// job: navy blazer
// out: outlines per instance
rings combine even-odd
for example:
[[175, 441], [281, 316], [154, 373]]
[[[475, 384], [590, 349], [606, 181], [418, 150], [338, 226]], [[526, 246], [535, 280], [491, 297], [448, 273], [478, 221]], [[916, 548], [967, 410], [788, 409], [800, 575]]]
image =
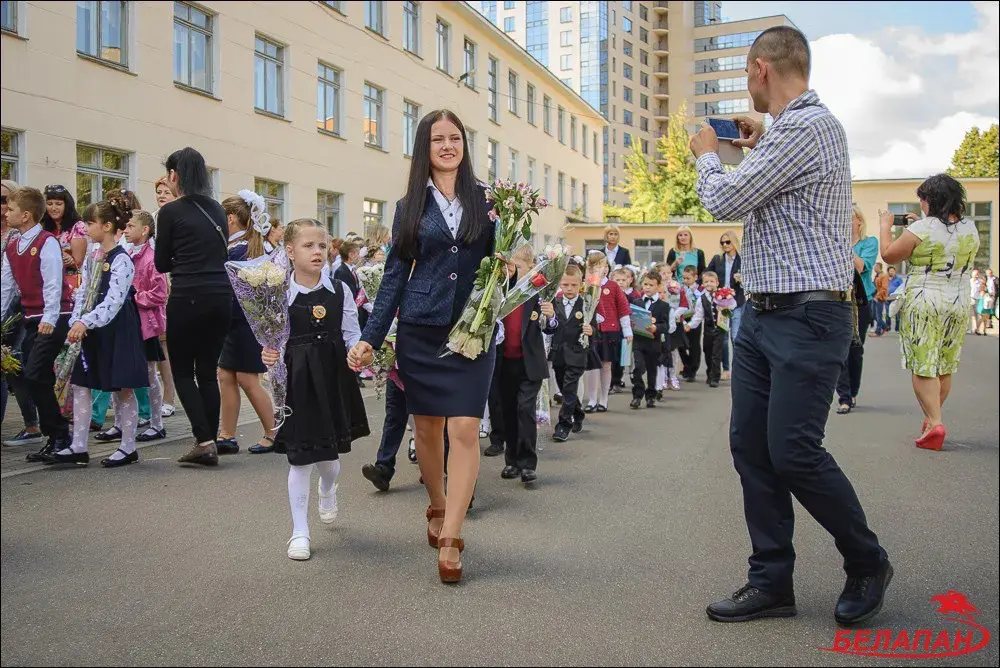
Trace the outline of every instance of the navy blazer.
[[734, 257], [728, 284], [725, 283], [725, 259], [720, 255], [715, 255], [706, 270], [714, 271], [719, 277], [719, 283], [720, 287], [728, 287], [734, 290], [737, 307], [742, 307], [745, 302], [745, 292], [742, 283], [733, 280], [733, 275], [741, 272], [741, 257], [738, 251]]
[[[486, 221], [486, 232], [470, 244], [454, 239], [429, 186], [427, 197], [418, 232], [419, 259], [412, 263], [401, 258], [397, 253], [402, 211], [402, 200], [397, 202], [392, 229], [392, 243], [387, 256], [382, 280], [373, 310], [363, 331], [361, 339], [377, 349], [382, 345], [397, 311], [399, 321], [414, 325], [435, 326], [452, 326], [458, 319], [472, 291], [476, 272], [483, 258], [493, 255], [495, 227], [491, 221]], [[481, 189], [482, 196], [485, 200], [485, 189]]]

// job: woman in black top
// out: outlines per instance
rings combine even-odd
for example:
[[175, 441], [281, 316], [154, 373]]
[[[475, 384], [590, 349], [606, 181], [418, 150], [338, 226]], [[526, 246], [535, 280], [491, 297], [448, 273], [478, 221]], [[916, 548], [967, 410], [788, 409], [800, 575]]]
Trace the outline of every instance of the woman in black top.
[[167, 338], [170, 343], [171, 364], [177, 394], [190, 421], [196, 442], [191, 451], [178, 460], [183, 463], [192, 463], [213, 466], [218, 464], [218, 453], [215, 441], [218, 429], [220, 412], [220, 396], [217, 378], [218, 362], [230, 324], [233, 293], [225, 268], [227, 257], [226, 215], [222, 206], [211, 197], [210, 179], [203, 156], [191, 147], [172, 153], [165, 162], [168, 183], [177, 199], [164, 205], [158, 212], [155, 263], [157, 270], [171, 275], [171, 291], [167, 305]]

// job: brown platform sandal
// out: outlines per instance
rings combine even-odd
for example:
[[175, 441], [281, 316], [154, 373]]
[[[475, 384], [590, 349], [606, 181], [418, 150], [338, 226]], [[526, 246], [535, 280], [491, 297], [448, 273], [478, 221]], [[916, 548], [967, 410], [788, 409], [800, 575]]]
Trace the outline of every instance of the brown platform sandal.
[[[442, 583], [457, 583], [461, 580], [462, 574], [462, 561], [442, 561], [440, 557], [440, 550], [438, 563], [439, 575]], [[458, 549], [460, 553], [464, 550], [464, 540], [460, 538], [455, 538], [439, 537], [438, 541], [439, 549], [446, 548], [454, 548]]]
[[431, 519], [443, 519], [445, 516], [445, 509], [435, 509], [429, 506], [426, 512], [426, 517], [428, 522], [427, 535], [428, 544], [432, 547], [436, 549], [439, 547], [438, 542], [439, 540], [440, 528], [436, 533], [431, 530], [430, 525]]

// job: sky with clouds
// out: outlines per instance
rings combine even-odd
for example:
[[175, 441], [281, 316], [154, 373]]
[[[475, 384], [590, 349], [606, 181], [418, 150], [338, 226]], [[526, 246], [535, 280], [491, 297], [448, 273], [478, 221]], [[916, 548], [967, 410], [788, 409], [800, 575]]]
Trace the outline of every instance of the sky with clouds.
[[723, 16], [726, 21], [785, 13], [810, 39], [813, 59], [811, 85], [844, 125], [848, 136], [855, 179], [921, 177], [945, 170], [966, 131], [974, 126], [985, 129], [1000, 118], [1000, 2], [737, 2], [723, 2]]

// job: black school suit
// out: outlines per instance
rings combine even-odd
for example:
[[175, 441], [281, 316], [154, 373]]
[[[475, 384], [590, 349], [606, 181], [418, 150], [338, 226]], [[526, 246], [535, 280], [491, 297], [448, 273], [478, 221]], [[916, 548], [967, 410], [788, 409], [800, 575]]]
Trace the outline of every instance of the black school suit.
[[719, 330], [717, 323], [718, 311], [714, 303], [712, 294], [705, 292], [701, 298], [701, 306], [704, 318], [702, 326], [703, 332], [703, 352], [705, 360], [708, 382], [719, 382], [721, 375], [721, 371], [723, 332]]
[[[558, 390], [564, 399], [559, 413], [557, 426], [569, 430], [575, 422], [582, 424], [585, 417], [578, 394], [579, 381], [586, 369], [588, 358], [588, 349], [584, 348], [580, 343], [584, 321], [584, 300], [578, 296], [575, 300], [569, 317], [567, 317], [562, 297], [557, 298], [553, 304], [558, 324], [551, 342], [549, 358], [552, 363], [558, 386]], [[595, 316], [590, 324], [596, 333], [598, 325]]]
[[664, 301], [657, 299], [652, 301], [647, 308], [645, 298], [640, 298], [634, 303], [650, 311], [656, 329], [652, 339], [637, 334], [633, 339], [633, 355], [634, 361], [632, 377], [632, 387], [633, 399], [654, 399], [657, 393], [656, 384], [658, 368], [663, 350], [665, 336], [669, 331], [671, 312], [670, 306]]
[[742, 308], [745, 302], [745, 292], [742, 283], [733, 280], [734, 275], [741, 272], [741, 267], [742, 263], [740, 254], [737, 252], [733, 261], [728, 283], [726, 281], [725, 266], [725, 258], [721, 255], [715, 255], [706, 269], [714, 272], [718, 275], [720, 287], [728, 287], [734, 290], [737, 308]]

